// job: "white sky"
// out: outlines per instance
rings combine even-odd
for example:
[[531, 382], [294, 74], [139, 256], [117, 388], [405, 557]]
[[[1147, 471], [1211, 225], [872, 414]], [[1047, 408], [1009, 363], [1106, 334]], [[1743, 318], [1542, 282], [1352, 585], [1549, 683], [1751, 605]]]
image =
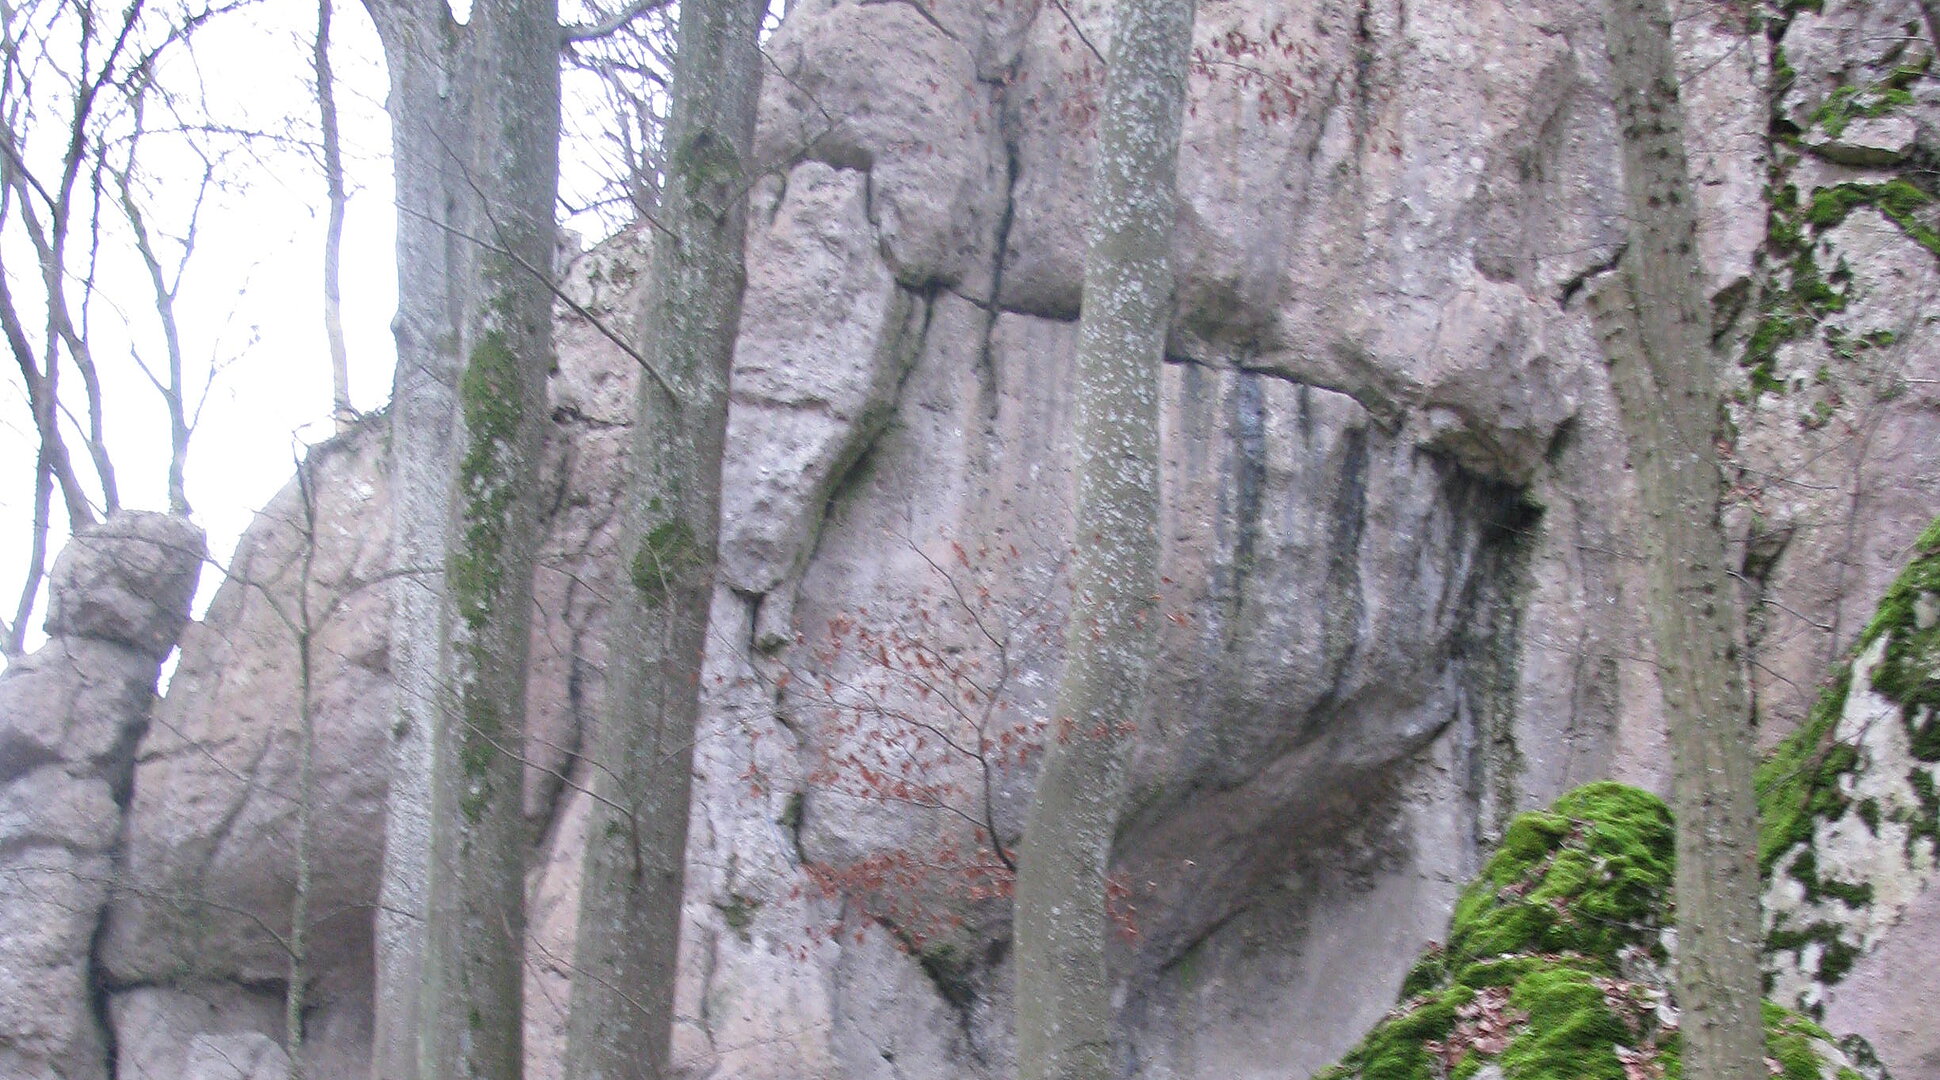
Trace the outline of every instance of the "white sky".
[[[239, 171], [248, 175], [204, 212], [199, 241], [178, 303], [192, 392], [214, 364], [218, 371], [190, 447], [186, 494], [218, 560], [225, 562], [255, 511], [286, 483], [303, 446], [329, 437], [330, 374], [322, 323], [321, 263], [325, 221], [323, 178], [315, 160], [299, 150], [263, 148]], [[386, 87], [377, 39], [360, 2], [337, 0], [332, 51], [350, 194], [343, 249], [342, 291], [353, 404], [363, 412], [387, 402], [395, 356], [389, 330], [395, 295], [388, 124], [382, 106]], [[316, 10], [309, 5], [272, 2], [203, 28], [192, 54], [175, 62], [197, 64], [214, 112], [231, 123], [316, 138], [311, 59]], [[108, 441], [126, 507], [165, 509], [168, 438], [165, 406], [130, 357], [129, 332], [100, 317], [90, 339], [104, 381]], [[19, 373], [9, 362], [0, 374], [0, 614], [11, 620], [28, 562], [36, 443]], [[107, 293], [137, 326], [136, 339], [153, 306], [147, 278], [125, 242], [103, 277]], [[142, 159], [167, 194], [170, 172], [199, 175], [199, 163], [157, 152]], [[10, 277], [32, 272], [31, 253], [0, 243]], [[568, 150], [564, 186], [585, 188], [591, 168]], [[51, 552], [59, 549], [65, 516], [56, 493]], [[62, 395], [78, 409], [80, 382], [69, 370]], [[42, 314], [24, 303], [39, 292], [15, 289], [30, 325]], [[29, 649], [42, 640], [39, 608], [29, 628]], [[581, 233], [600, 234], [600, 222], [573, 221]], [[204, 572], [203, 604], [218, 575]]]

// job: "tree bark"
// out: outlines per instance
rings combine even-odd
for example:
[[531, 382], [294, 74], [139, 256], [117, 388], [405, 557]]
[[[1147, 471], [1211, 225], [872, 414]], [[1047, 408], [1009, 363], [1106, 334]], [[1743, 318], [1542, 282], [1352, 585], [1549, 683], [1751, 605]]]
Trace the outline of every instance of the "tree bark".
[[1738, 643], [1738, 602], [1727, 562], [1727, 543], [1720, 513], [1723, 486], [1718, 448], [1726, 439], [1710, 316], [1697, 246], [1696, 211], [1686, 158], [1670, 15], [1661, 0], [1609, 0], [1606, 38], [1615, 76], [1631, 242], [1614, 283], [1597, 299], [1597, 311], [1645, 515], [1647, 599], [1673, 755], [1673, 808], [1676, 816], [1677, 994], [1682, 1017], [1684, 1075], [1691, 1080], [1750, 1080], [1764, 1076], [1755, 805], [1752, 786], [1755, 740]]
[[455, 80], [461, 57], [459, 29], [453, 25], [442, 0], [366, 0], [385, 52], [388, 70], [397, 216], [398, 308], [392, 326], [397, 355], [391, 406], [392, 559], [395, 575], [390, 656], [394, 690], [391, 767], [376, 937], [373, 1080], [419, 1080], [418, 1037], [431, 841], [431, 735], [438, 690], [440, 574], [447, 532], [445, 501], [451, 483], [459, 344], [458, 306], [467, 250], [457, 237], [466, 225], [454, 193], [464, 190], [459, 172], [441, 148], [465, 146], [465, 85]]
[[716, 565], [729, 373], [745, 280], [743, 244], [759, 78], [757, 33], [766, 0], [686, 0], [681, 10], [668, 137], [669, 161], [642, 327], [643, 363], [622, 519], [626, 578], [609, 617], [614, 648], [607, 672], [605, 707], [593, 744], [595, 802], [585, 856], [565, 1075], [571, 1080], [670, 1077], [671, 1033], [701, 666]]
[[347, 347], [342, 315], [340, 277], [342, 238], [347, 208], [347, 197], [341, 151], [333, 72], [330, 59], [331, 26], [334, 0], [318, 0], [318, 20], [314, 46], [314, 61], [321, 141], [322, 161], [328, 201], [328, 213], [323, 255], [324, 326], [331, 360], [333, 425], [336, 432], [342, 434], [356, 418], [349, 391]]
[[559, 110], [557, 5], [551, 0], [478, 0], [467, 25], [456, 24], [443, 0], [367, 0], [389, 62], [399, 223], [398, 371], [393, 399], [394, 557], [401, 583], [395, 600], [392, 656], [398, 711], [378, 940], [378, 996], [373, 1075], [382, 1079], [518, 1077], [522, 1068], [521, 982], [525, 853], [521, 769], [532, 572], [538, 537], [535, 482], [546, 409], [545, 380], [552, 366], [551, 295]]
[[1077, 515], [1072, 607], [1065, 626], [1066, 658], [1052, 735], [1026, 822], [1016, 887], [1018, 1073], [1025, 1080], [1100, 1080], [1113, 1074], [1106, 896], [1108, 867], [1122, 797], [1125, 749], [1146, 708], [1147, 675], [1157, 638], [1158, 402], [1165, 341], [1173, 305], [1171, 238], [1175, 209], [1175, 173], [1193, 15], [1192, 0], [1123, 0], [1114, 7], [1114, 31], [1090, 202], [1091, 218], [1077, 359], [1076, 417]]

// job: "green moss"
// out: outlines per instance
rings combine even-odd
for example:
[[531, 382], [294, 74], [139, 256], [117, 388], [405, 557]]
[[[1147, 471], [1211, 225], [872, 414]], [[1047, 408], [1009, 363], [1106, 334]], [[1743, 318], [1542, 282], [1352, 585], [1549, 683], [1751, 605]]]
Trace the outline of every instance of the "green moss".
[[[1808, 203], [1802, 203], [1797, 185], [1773, 183], [1767, 223], [1767, 253], [1776, 269], [1760, 290], [1757, 320], [1748, 338], [1741, 361], [1755, 393], [1782, 392], [1786, 387], [1776, 371], [1776, 354], [1783, 344], [1810, 336], [1828, 316], [1846, 309], [1851, 274], [1842, 266], [1823, 274], [1816, 262], [1816, 236], [1841, 224], [1859, 206], [1874, 206], [1913, 240], [1940, 257], [1940, 235], [1920, 218], [1936, 200], [1927, 191], [1902, 178], [1874, 184], [1844, 183], [1814, 190]], [[1907, 94], [1899, 84], [1862, 94], [1847, 87], [1820, 109], [1819, 121], [1840, 130], [1851, 117], [1877, 115]], [[1881, 340], [1869, 335], [1858, 344], [1875, 348], [1892, 343], [1890, 332]]]
[[703, 128], [686, 137], [670, 156], [669, 180], [678, 184], [693, 205], [718, 214], [724, 210], [727, 200], [740, 186], [742, 172], [740, 160], [732, 145], [712, 129]]
[[1755, 782], [1761, 821], [1759, 852], [1761, 870], [1770, 873], [1777, 859], [1796, 844], [1810, 842], [1815, 820], [1838, 820], [1850, 802], [1840, 789], [1839, 777], [1853, 769], [1858, 759], [1854, 747], [1833, 742], [1837, 721], [1843, 711], [1850, 682], [1850, 666], [1838, 670], [1798, 730], [1781, 742], [1757, 769]]
[[[1628, 982], [1615, 972], [1631, 971], [1638, 947], [1653, 947], [1670, 911], [1671, 823], [1666, 807], [1652, 795], [1613, 784], [1593, 784], [1562, 798], [1546, 812], [1521, 814], [1512, 822], [1496, 855], [1462, 897], [1446, 949], [1431, 949], [1410, 972], [1405, 1000], [1338, 1064], [1315, 1080], [1435, 1080], [1473, 1077], [1492, 1063], [1510, 1080], [1627, 1080], [1626, 1058], [1650, 1075], [1681, 1079], [1681, 1044], [1676, 1032], [1659, 1026], [1656, 1007], [1665, 991], [1661, 969]], [[1819, 1080], [1821, 1064], [1815, 1040], [1831, 1040], [1821, 1028], [1798, 1014], [1767, 1003], [1764, 1017], [1772, 1055], [1784, 1080]], [[1830, 926], [1801, 932], [1799, 946], [1816, 941], [1825, 947], [1825, 965], [1841, 973], [1852, 957]], [[1595, 951], [1561, 952], [1548, 946], [1558, 935], [1585, 943]], [[1508, 942], [1512, 925], [1532, 935], [1495, 955], [1478, 954]], [[1498, 1054], [1477, 1041], [1484, 1031], [1509, 1035]], [[1525, 914], [1532, 906], [1557, 909], [1561, 917], [1548, 921]], [[1581, 924], [1610, 921], [1609, 933], [1595, 934]]]
[[447, 568], [449, 594], [457, 612], [474, 635], [484, 627], [496, 605], [502, 587], [510, 518], [518, 487], [511, 473], [524, 415], [523, 382], [519, 362], [502, 333], [487, 333], [473, 351], [461, 381], [460, 392], [467, 441], [458, 466], [458, 490], [463, 500], [460, 520], [465, 542], [453, 553]]
[[1940, 848], [1940, 794], [1936, 794], [1934, 777], [1926, 769], [1916, 766], [1909, 770], [1908, 778], [1920, 803], [1921, 809], [1918, 820], [1909, 823], [1910, 830], [1907, 842], [1909, 858], [1915, 854], [1919, 842], [1923, 837]]
[[1448, 974], [1447, 951], [1440, 943], [1431, 943], [1403, 979], [1400, 996], [1404, 1000], [1424, 992], [1446, 981]]
[[1528, 1014], [1528, 1021], [1503, 1052], [1500, 1059], [1506, 1076], [1536, 1080], [1625, 1080], [1625, 1070], [1613, 1048], [1630, 1042], [1634, 1034], [1606, 1004], [1604, 991], [1589, 975], [1567, 968], [1533, 971], [1517, 983], [1511, 998], [1512, 1005]]
[[1802, 848], [1790, 863], [1788, 871], [1790, 876], [1804, 886], [1807, 899], [1814, 901], [1826, 898], [1838, 899], [1854, 908], [1872, 904], [1874, 887], [1869, 883], [1858, 884], [1823, 878], [1818, 874], [1815, 850], [1809, 845]]
[[1821, 273], [1816, 261], [1813, 234], [1820, 227], [1815, 219], [1827, 190], [1816, 191], [1812, 208], [1801, 208], [1797, 186], [1785, 183], [1772, 189], [1767, 224], [1767, 250], [1776, 265], [1780, 267], [1759, 291], [1759, 319], [1747, 340], [1741, 366], [1747, 369], [1754, 392], [1782, 392], [1785, 388], [1776, 371], [1776, 355], [1782, 344], [1808, 336], [1830, 315], [1846, 308], [1848, 287], [1839, 270], [1828, 276]]
[[1612, 783], [1597, 783], [1576, 790], [1559, 799], [1551, 812], [1521, 814], [1509, 825], [1500, 851], [1459, 900], [1451, 930], [1449, 953], [1452, 968], [1510, 952], [1573, 953], [1604, 958], [1631, 944], [1654, 945], [1672, 878], [1673, 859], [1670, 817], [1661, 800], [1639, 790]]
[[724, 922], [744, 943], [751, 940], [749, 929], [763, 904], [758, 900], [730, 890], [726, 901], [716, 901], [714, 905], [721, 914]]
[[1880, 117], [1898, 108], [1911, 105], [1913, 101], [1911, 94], [1902, 87], [1893, 85], [1862, 88], [1851, 86], [1840, 87], [1812, 114], [1812, 121], [1822, 127], [1830, 137], [1838, 139], [1852, 119]]
[[1921, 629], [1917, 614], [1920, 604], [1940, 602], [1940, 519], [1935, 520], [1915, 542], [1915, 557], [1889, 588], [1859, 642], [1862, 650], [1884, 635], [1890, 635], [1882, 661], [1872, 674], [1873, 689], [1901, 705], [1914, 755], [1922, 761], [1940, 761], [1940, 724], [1932, 714], [1940, 708], [1940, 621]]
[[1797, 78], [1796, 69], [1791, 66], [1782, 46], [1773, 46], [1772, 92], [1773, 101], [1780, 100]]
[[1842, 979], [1859, 957], [1859, 950], [1842, 939], [1839, 925], [1819, 920], [1797, 930], [1782, 926], [1774, 928], [1767, 937], [1766, 950], [1772, 953], [1789, 951], [1801, 955], [1807, 946], [1816, 942], [1822, 947], [1817, 968], [1817, 978], [1823, 983], [1834, 984]]
[[1348, 1059], [1343, 1060], [1361, 1080], [1430, 1080], [1435, 1062], [1423, 1044], [1444, 1039], [1454, 1028], [1458, 1010], [1475, 998], [1475, 991], [1459, 986], [1415, 999], [1382, 1021]]
[[975, 1002], [977, 995], [974, 973], [974, 960], [968, 951], [954, 943], [939, 942], [926, 945], [917, 955], [918, 964], [946, 1000], [960, 1008], [967, 1007]]
[[651, 605], [661, 605], [678, 589], [689, 584], [690, 577], [707, 566], [708, 558], [693, 529], [684, 518], [675, 517], [664, 521], [648, 531], [638, 547], [631, 565], [631, 580], [645, 602]]
[[1876, 184], [1843, 183], [1815, 191], [1805, 219], [1819, 231], [1835, 227], [1843, 222], [1854, 208], [1871, 205], [1893, 222], [1909, 237], [1932, 253], [1940, 256], [1940, 234], [1920, 220], [1915, 214], [1934, 203], [1934, 196], [1910, 182], [1899, 178]]
[[1869, 796], [1858, 803], [1856, 809], [1860, 817], [1874, 836], [1878, 835], [1881, 818], [1881, 811], [1877, 800]]
[[1597, 962], [1579, 955], [1570, 957], [1526, 954], [1511, 954], [1465, 965], [1455, 976], [1454, 981], [1478, 990], [1493, 986], [1512, 987], [1531, 971], [1565, 960], [1591, 966]]
[[1822, 1027], [1801, 1015], [1768, 1002], [1763, 1002], [1763, 1019], [1766, 1035], [1766, 1057], [1778, 1063], [1779, 1071], [1773, 1075], [1786, 1080], [1820, 1080], [1821, 1057], [1813, 1045], [1815, 1040], [1830, 1045], [1834, 1044], [1833, 1036]]

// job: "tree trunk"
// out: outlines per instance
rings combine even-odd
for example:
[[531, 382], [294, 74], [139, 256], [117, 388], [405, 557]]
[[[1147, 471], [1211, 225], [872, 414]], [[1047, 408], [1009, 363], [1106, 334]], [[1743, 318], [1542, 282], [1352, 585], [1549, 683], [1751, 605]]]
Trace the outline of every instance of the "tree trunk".
[[522, 1069], [521, 984], [525, 850], [521, 789], [531, 578], [538, 537], [535, 483], [551, 365], [551, 293], [559, 115], [557, 6], [550, 0], [478, 0], [467, 25], [456, 24], [442, 0], [367, 0], [389, 61], [399, 215], [398, 372], [393, 401], [394, 560], [403, 574], [394, 612], [393, 654], [398, 714], [379, 931], [378, 1022], [372, 1075], [383, 1079], [517, 1077]]
[[1673, 755], [1673, 808], [1676, 815], [1677, 995], [1682, 1017], [1684, 1075], [1691, 1080], [1751, 1080], [1765, 1076], [1761, 1007], [1759, 888], [1752, 772], [1755, 743], [1737, 636], [1738, 612], [1720, 511], [1723, 487], [1717, 446], [1727, 438], [1696, 236], [1696, 208], [1687, 166], [1670, 18], [1662, 0], [1610, 0], [1605, 29], [1616, 82], [1631, 243], [1612, 286], [1596, 301], [1645, 516], [1647, 599]]
[[451, 24], [443, 0], [366, 0], [384, 47], [389, 75], [397, 217], [398, 309], [392, 325], [398, 357], [391, 402], [392, 563], [395, 568], [390, 659], [394, 690], [391, 772], [385, 828], [385, 850], [376, 923], [376, 980], [372, 1080], [419, 1080], [417, 1043], [431, 841], [431, 738], [439, 675], [439, 609], [446, 526], [445, 502], [453, 473], [452, 430], [455, 416], [459, 327], [456, 312], [467, 251], [456, 238], [465, 225], [452, 193], [461, 190], [462, 177], [439, 147], [465, 145], [463, 86], [451, 81], [459, 67], [459, 30]]
[[588, 833], [575, 959], [566, 1074], [569, 1080], [669, 1077], [671, 1032], [701, 665], [715, 570], [729, 373], [744, 284], [743, 245], [759, 78], [757, 32], [766, 0], [686, 0], [681, 10], [668, 137], [669, 163], [643, 317], [640, 385], [622, 519], [627, 586], [614, 598], [609, 635], [624, 646], [611, 651], [601, 724], [593, 743], [595, 807]]
[[1049, 745], [1026, 823], [1016, 886], [1017, 1014], [1019, 1073], [1024, 1080], [1099, 1080], [1113, 1074], [1106, 878], [1122, 795], [1125, 748], [1146, 707], [1147, 677], [1156, 642], [1159, 387], [1166, 336], [1173, 305], [1171, 250], [1177, 152], [1193, 16], [1192, 0], [1123, 0], [1114, 7], [1114, 30], [1090, 205], [1092, 213], [1077, 360], [1076, 419], [1077, 513], [1072, 606], [1066, 625], [1066, 661]]
[[314, 64], [319, 112], [322, 161], [328, 201], [328, 212], [323, 254], [324, 325], [331, 361], [333, 426], [338, 435], [346, 431], [356, 416], [349, 393], [348, 358], [342, 314], [340, 280], [340, 263], [347, 199], [340, 144], [333, 72], [330, 59], [331, 28], [334, 0], [319, 0], [317, 29], [314, 44]]

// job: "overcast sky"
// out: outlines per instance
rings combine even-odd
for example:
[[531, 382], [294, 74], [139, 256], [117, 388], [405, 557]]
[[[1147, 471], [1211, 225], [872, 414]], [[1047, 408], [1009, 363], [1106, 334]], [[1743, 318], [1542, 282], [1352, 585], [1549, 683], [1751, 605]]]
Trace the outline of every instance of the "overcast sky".
[[[237, 159], [237, 183], [217, 193], [205, 214], [179, 307], [192, 386], [215, 365], [216, 375], [191, 445], [186, 487], [196, 520], [209, 532], [211, 552], [224, 563], [253, 515], [290, 477], [296, 454], [330, 434], [329, 358], [322, 329], [321, 263], [325, 221], [322, 171], [302, 146], [262, 146]], [[344, 240], [342, 283], [353, 401], [358, 410], [378, 409], [387, 401], [395, 356], [389, 330], [395, 295], [388, 124], [383, 111], [385, 81], [377, 39], [360, 2], [338, 0], [332, 54], [351, 193]], [[311, 55], [315, 8], [275, 0], [202, 29], [193, 53], [174, 60], [198, 70], [215, 114], [227, 123], [315, 139]], [[130, 358], [129, 334], [102, 317], [90, 337], [105, 386], [108, 438], [125, 506], [165, 509], [168, 444], [165, 406]], [[10, 619], [28, 563], [36, 444], [19, 374], [10, 363], [0, 375], [0, 610]], [[104, 259], [104, 292], [138, 321], [153, 309], [146, 278], [125, 242]], [[143, 162], [156, 175], [189, 174], [194, 163], [158, 142]], [[18, 243], [0, 245], [9, 277], [32, 271], [31, 255]], [[567, 148], [565, 186], [584, 185], [588, 167]], [[569, 223], [581, 234], [598, 235], [602, 224], [584, 219]], [[41, 639], [38, 610], [30, 627], [30, 647]], [[216, 577], [204, 574], [204, 602]], [[65, 392], [79, 390], [70, 371]], [[57, 530], [65, 520], [55, 497]]]

